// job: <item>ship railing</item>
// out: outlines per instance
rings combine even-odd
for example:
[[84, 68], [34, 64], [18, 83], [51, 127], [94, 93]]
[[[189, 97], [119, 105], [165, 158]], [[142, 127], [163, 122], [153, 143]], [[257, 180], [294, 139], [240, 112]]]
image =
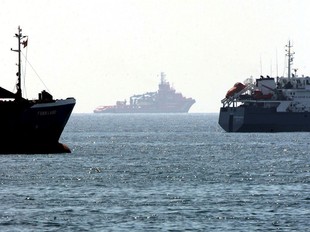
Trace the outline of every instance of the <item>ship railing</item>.
[[239, 96], [246, 92], [250, 90], [253, 90], [255, 87], [255, 85], [251, 83], [248, 83], [245, 88], [240, 91], [236, 93], [232, 96], [227, 98], [225, 96], [225, 98], [221, 100], [221, 104], [222, 103], [224, 107], [227, 106], [228, 106], [235, 101], [238, 100]]

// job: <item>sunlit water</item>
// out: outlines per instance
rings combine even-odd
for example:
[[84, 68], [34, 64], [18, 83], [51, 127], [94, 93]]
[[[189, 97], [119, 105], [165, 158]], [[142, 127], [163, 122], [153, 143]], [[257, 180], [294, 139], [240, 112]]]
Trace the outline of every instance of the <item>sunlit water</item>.
[[43, 155], [0, 155], [0, 231], [234, 231], [307, 231], [310, 227], [310, 150], [310, 133], [225, 133], [217, 124], [218, 114], [126, 115], [73, 114], [60, 140], [71, 148], [73, 154]]

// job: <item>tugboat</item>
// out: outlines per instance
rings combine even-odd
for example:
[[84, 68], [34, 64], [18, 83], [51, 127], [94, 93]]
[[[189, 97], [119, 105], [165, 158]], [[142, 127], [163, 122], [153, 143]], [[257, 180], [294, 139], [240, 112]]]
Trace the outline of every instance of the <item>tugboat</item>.
[[138, 95], [134, 95], [130, 97], [130, 102], [131, 103], [127, 104], [126, 100], [122, 101], [117, 101], [116, 105], [108, 106], [100, 106], [95, 109], [93, 113], [187, 113], [191, 107], [195, 102], [195, 100], [191, 98], [186, 98], [180, 93], [176, 93], [176, 92], [165, 79], [165, 75], [162, 71], [161, 76], [161, 81], [157, 92], [149, 92], [142, 94]]
[[65, 145], [58, 142], [62, 132], [70, 116], [76, 102], [74, 98], [68, 98], [64, 100], [54, 100], [51, 94], [44, 90], [38, 94], [38, 99], [34, 100], [29, 100], [23, 97], [21, 85], [21, 46], [26, 47], [28, 43], [28, 37], [22, 35], [22, 29], [18, 26], [18, 33], [14, 35], [18, 41], [18, 50], [10, 49], [18, 54], [18, 71], [16, 75], [18, 78], [16, 86], [17, 91], [14, 93], [0, 87], [0, 126], [1, 130], [0, 135], [0, 154], [24, 154], [47, 153], [69, 153], [70, 149]]
[[291, 72], [292, 63], [294, 54], [291, 50], [292, 47], [290, 41], [286, 47], [286, 55], [288, 59], [287, 64], [288, 66], [287, 77], [278, 77], [274, 78], [268, 76], [259, 78], [254, 82], [252, 78], [248, 78], [244, 83], [236, 83], [227, 93], [224, 99], [221, 101], [223, 105], [220, 109], [219, 120], [219, 125], [227, 132], [295, 132], [310, 131], [310, 77], [302, 75], [300, 78], [297, 74], [297, 69], [294, 69], [295, 73]]

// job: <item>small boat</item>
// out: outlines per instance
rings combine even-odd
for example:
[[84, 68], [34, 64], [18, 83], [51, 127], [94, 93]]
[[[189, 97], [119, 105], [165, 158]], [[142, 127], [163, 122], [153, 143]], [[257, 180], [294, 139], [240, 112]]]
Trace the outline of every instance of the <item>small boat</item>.
[[1, 130], [0, 135], [0, 154], [14, 154], [55, 153], [69, 153], [70, 149], [64, 144], [59, 143], [59, 139], [66, 124], [71, 114], [76, 102], [74, 98], [60, 99], [54, 99], [52, 95], [45, 90], [44, 90], [38, 94], [38, 98], [34, 100], [29, 100], [23, 97], [21, 85], [21, 44], [25, 48], [28, 44], [28, 37], [22, 35], [22, 30], [19, 26], [16, 36], [18, 43], [18, 47], [16, 50], [10, 49], [18, 54], [18, 68], [17, 75], [16, 94], [1, 87], [0, 88], [0, 126]]

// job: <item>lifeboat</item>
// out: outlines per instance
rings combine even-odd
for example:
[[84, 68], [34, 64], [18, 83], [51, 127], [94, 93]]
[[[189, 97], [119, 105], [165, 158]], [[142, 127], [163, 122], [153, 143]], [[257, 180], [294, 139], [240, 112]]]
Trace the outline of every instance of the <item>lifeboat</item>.
[[226, 95], [226, 98], [232, 97], [234, 94], [239, 92], [245, 88], [246, 86], [243, 84], [239, 82], [238, 82], [230, 89], [229, 89]]

